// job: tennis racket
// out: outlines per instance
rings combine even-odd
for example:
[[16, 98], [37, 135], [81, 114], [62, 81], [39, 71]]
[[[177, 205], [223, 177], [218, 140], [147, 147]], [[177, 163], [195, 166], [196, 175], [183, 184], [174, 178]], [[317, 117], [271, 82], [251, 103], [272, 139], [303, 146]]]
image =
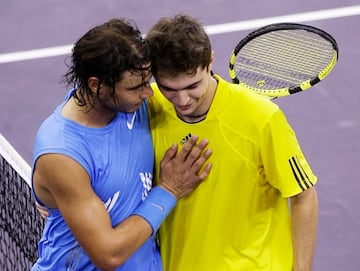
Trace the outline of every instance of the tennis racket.
[[252, 32], [239, 42], [233, 51], [230, 58], [229, 73], [231, 78], [234, 83], [240, 84], [254, 91], [271, 99], [290, 95], [307, 89], [324, 79], [333, 69], [338, 59], [338, 46], [336, 41], [331, 35], [320, 29], [307, 25], [292, 23], [279, 23], [266, 26]]

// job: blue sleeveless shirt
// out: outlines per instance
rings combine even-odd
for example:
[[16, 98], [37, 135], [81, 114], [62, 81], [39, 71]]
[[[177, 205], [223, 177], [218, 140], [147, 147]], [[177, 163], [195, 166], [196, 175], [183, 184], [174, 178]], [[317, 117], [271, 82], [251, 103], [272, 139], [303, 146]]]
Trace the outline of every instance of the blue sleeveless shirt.
[[[73, 90], [68, 92], [64, 102], [42, 123], [36, 136], [33, 157], [33, 169], [38, 158], [42, 155], [48, 153], [56, 153], [66, 155], [77, 161], [87, 172], [90, 177], [92, 188], [103, 202], [107, 209], [114, 227], [129, 216], [141, 203], [146, 197], [151, 188], [154, 164], [153, 146], [148, 121], [147, 101], [137, 111], [130, 113], [118, 113], [108, 126], [101, 128], [91, 128], [83, 126], [62, 116], [61, 109], [73, 93]], [[91, 262], [85, 252], [80, 246], [61, 215], [58, 209], [49, 209], [50, 215], [46, 221], [42, 237], [39, 243], [39, 257], [31, 271], [42, 270], [98, 270]], [[129, 258], [127, 262], [117, 269], [123, 271], [157, 271], [162, 270], [159, 250], [153, 236]], [[41, 204], [35, 193], [34, 198]]]

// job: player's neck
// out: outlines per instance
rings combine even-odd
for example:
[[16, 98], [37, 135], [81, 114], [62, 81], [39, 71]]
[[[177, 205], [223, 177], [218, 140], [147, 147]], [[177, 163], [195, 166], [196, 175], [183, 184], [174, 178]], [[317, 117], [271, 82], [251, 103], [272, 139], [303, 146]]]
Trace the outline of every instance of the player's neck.
[[64, 106], [61, 113], [65, 117], [84, 126], [95, 128], [99, 128], [104, 127], [109, 124], [114, 117], [116, 113], [112, 112], [108, 110], [106, 111], [97, 109], [96, 105], [92, 106], [89, 104], [82, 106], [77, 103], [72, 96]]

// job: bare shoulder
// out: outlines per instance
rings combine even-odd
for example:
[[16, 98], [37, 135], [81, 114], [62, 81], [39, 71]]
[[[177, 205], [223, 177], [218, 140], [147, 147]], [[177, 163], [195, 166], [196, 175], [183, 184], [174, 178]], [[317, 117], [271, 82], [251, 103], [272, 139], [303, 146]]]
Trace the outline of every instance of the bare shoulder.
[[70, 197], [73, 194], [85, 192], [91, 188], [89, 177], [84, 168], [76, 161], [68, 156], [61, 154], [50, 153], [42, 155], [38, 158], [34, 167], [33, 176], [33, 188], [38, 198], [49, 208], [58, 208], [56, 201]]

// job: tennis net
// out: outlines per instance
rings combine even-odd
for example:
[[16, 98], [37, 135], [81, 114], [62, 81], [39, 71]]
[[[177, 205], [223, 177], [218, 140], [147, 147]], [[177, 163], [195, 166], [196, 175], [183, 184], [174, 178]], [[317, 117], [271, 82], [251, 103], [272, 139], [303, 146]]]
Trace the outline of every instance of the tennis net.
[[29, 166], [4, 137], [0, 133], [0, 228], [0, 270], [4, 271], [25, 270], [29, 270], [37, 258], [38, 253], [37, 249], [39, 240], [44, 226], [44, 222], [36, 208], [31, 193], [31, 187], [30, 178], [31, 170]]

